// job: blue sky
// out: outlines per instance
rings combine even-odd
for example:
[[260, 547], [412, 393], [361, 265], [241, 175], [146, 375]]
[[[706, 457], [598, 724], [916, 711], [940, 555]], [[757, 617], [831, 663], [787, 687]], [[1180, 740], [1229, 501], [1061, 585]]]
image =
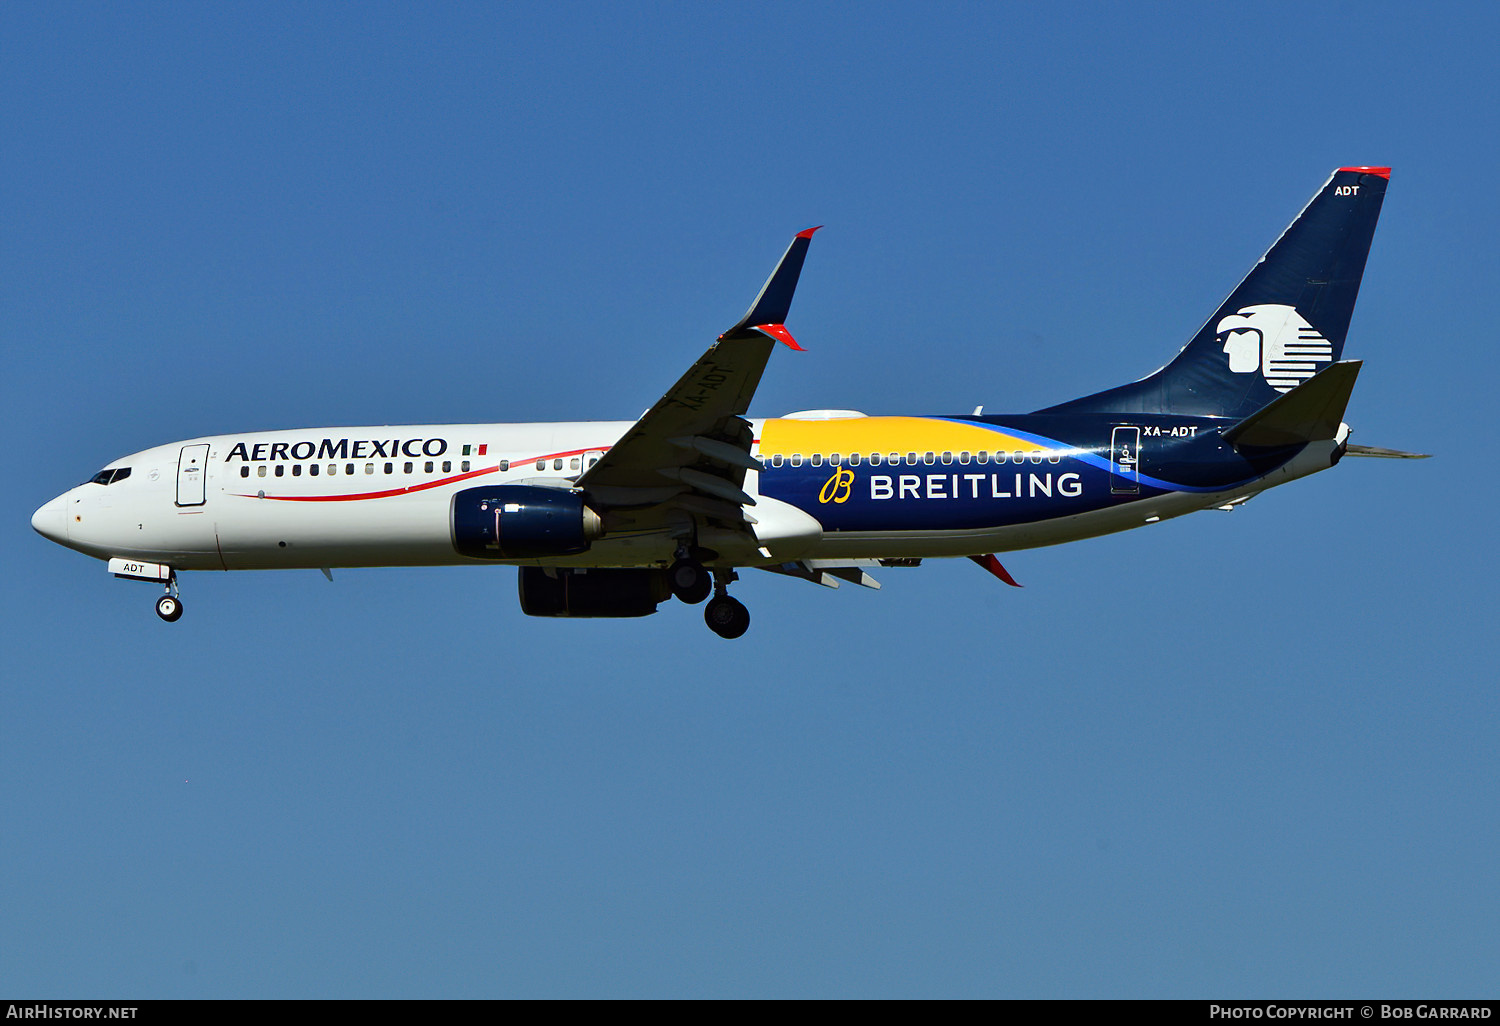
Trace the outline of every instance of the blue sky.
[[[7, 640], [0, 708], [0, 994], [19, 997], [972, 996], [1495, 996], [1500, 910], [1493, 472], [1466, 456], [1491, 427], [1496, 228], [1496, 8], [1481, 4], [1035, 5], [19, 5], [0, 8], [0, 320], [9, 566], [0, 595]], [[746, 575], [751, 633], [727, 644], [681, 606], [642, 621], [550, 622], [521, 616], [510, 570], [480, 568], [185, 575], [183, 621], [159, 623], [151, 591], [31, 533], [30, 511], [119, 455], [196, 434], [314, 425], [634, 418], [743, 310], [795, 230], [820, 223], [789, 324], [807, 353], [777, 352], [752, 412], [843, 406], [880, 414], [1025, 411], [1142, 376], [1173, 355], [1335, 166], [1395, 167], [1345, 355], [1367, 361], [1348, 414], [1358, 442], [1438, 453], [1420, 464], [1354, 461], [1236, 509], [1005, 560], [1025, 590], [1007, 589], [965, 561], [883, 572], [880, 593]]]

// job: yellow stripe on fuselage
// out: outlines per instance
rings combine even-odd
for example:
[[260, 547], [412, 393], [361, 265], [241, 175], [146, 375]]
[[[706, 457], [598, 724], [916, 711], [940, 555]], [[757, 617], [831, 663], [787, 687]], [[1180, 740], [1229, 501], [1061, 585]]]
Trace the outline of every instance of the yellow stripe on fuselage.
[[764, 456], [823, 453], [897, 453], [939, 451], [1045, 451], [1035, 442], [1018, 438], [1001, 431], [976, 425], [929, 418], [928, 417], [864, 417], [823, 420], [769, 419], [763, 423], [759, 452]]

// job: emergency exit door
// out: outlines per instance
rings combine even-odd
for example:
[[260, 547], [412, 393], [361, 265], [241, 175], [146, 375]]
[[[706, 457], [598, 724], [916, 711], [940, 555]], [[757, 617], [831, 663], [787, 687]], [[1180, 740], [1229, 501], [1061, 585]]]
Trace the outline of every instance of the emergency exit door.
[[1111, 443], [1111, 461], [1113, 465], [1113, 474], [1111, 480], [1111, 493], [1116, 494], [1139, 494], [1140, 427], [1120, 426], [1113, 429]]

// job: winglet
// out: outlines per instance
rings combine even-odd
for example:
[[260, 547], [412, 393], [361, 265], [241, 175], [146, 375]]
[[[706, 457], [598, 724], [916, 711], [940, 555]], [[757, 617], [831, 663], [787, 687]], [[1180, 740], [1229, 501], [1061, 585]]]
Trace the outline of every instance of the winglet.
[[775, 269], [743, 318], [719, 338], [723, 339], [746, 336], [751, 332], [758, 332], [798, 350], [802, 350], [784, 326], [812, 235], [821, 225], [797, 233]]
[[993, 553], [982, 556], [972, 556], [968, 557], [977, 564], [1007, 584], [1018, 588], [1022, 587], [1010, 574]]

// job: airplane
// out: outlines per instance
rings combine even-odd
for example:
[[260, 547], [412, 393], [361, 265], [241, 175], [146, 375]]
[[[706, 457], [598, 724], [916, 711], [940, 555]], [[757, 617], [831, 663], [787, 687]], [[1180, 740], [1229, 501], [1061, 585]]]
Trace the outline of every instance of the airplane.
[[776, 346], [802, 349], [784, 325], [815, 227], [798, 232], [749, 308], [638, 421], [352, 427], [249, 432], [176, 441], [127, 455], [37, 509], [31, 523], [43, 537], [107, 562], [113, 576], [162, 585], [155, 612], [166, 622], [181, 618], [178, 573], [191, 570], [320, 569], [354, 567], [500, 564], [517, 567], [521, 611], [546, 617], [639, 617], [671, 599], [705, 605], [705, 622], [721, 638], [739, 638], [749, 628], [749, 611], [727, 591], [742, 569], [756, 568], [832, 587], [845, 583], [877, 588], [871, 568], [917, 566], [924, 558], [967, 557], [1006, 583], [1018, 586], [995, 554], [1100, 536], [1202, 510], [1235, 508], [1268, 488], [1331, 468], [1347, 455], [1421, 458], [1421, 454], [1352, 445], [1343, 418], [1361, 363], [1340, 358], [1391, 170], [1382, 166], [1337, 169], [1236, 288], [1168, 364], [1138, 381], [1020, 415], [871, 416], [851, 410], [813, 410], [764, 419], [747, 416], [752, 396]]

